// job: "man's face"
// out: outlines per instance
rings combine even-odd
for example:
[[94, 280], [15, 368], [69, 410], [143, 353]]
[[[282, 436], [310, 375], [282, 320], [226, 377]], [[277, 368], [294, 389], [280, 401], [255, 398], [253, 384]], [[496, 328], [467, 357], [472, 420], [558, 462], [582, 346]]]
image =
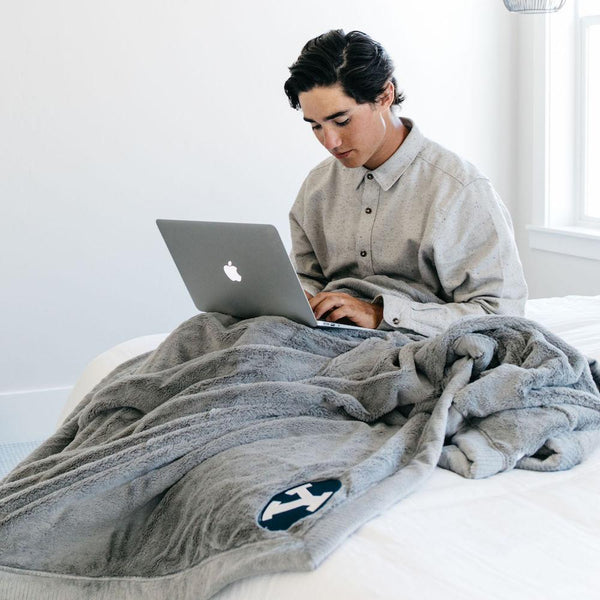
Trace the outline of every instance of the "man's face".
[[370, 169], [376, 168], [386, 160], [384, 145], [388, 128], [384, 116], [390, 108], [382, 102], [359, 104], [344, 92], [340, 84], [331, 86], [317, 87], [299, 94], [299, 100], [305, 121], [310, 123], [315, 135], [322, 145], [346, 167], [355, 168], [363, 165]]

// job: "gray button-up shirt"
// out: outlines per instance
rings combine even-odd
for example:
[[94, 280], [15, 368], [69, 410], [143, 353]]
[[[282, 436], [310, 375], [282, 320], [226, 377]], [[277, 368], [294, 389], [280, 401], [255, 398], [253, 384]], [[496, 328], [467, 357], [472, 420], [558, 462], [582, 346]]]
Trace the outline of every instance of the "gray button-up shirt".
[[310, 292], [342, 290], [367, 300], [384, 303], [383, 327], [414, 331], [426, 335], [436, 335], [458, 318], [492, 313], [522, 315], [527, 294], [527, 289], [515, 242], [509, 213], [487, 178], [468, 162], [424, 137], [409, 119], [402, 119], [411, 130], [400, 147], [384, 164], [371, 172], [363, 167], [349, 169], [331, 156], [308, 173], [290, 213], [292, 259], [304, 288]]

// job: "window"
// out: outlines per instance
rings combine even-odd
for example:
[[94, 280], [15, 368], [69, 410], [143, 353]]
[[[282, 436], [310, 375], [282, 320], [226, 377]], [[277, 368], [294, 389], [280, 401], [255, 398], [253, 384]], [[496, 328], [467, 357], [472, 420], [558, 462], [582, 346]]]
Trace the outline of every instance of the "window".
[[600, 42], [600, 15], [580, 17], [580, 31], [579, 35], [581, 47], [580, 87], [581, 91], [580, 100], [581, 120], [580, 129], [580, 152], [582, 157], [580, 190], [579, 219], [582, 224], [600, 224], [600, 109]]
[[600, 0], [571, 0], [560, 11], [523, 23], [521, 33], [523, 56], [524, 89], [530, 91], [523, 96], [530, 101], [531, 129], [531, 158], [528, 164], [530, 172], [525, 171], [531, 186], [531, 225], [527, 226], [531, 248], [576, 256], [600, 261], [600, 112], [597, 108], [600, 104]]

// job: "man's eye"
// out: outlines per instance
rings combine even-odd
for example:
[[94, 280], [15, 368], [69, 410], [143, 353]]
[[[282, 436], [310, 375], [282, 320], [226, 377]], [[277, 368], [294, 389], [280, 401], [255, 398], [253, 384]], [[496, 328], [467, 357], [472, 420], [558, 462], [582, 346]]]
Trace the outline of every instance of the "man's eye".
[[347, 118], [347, 119], [341, 122], [335, 122], [338, 126], [343, 127], [349, 124], [350, 120], [350, 118]]
[[321, 126], [317, 124], [316, 124], [312, 126], [312, 130], [315, 131], [322, 128], [321, 127]]

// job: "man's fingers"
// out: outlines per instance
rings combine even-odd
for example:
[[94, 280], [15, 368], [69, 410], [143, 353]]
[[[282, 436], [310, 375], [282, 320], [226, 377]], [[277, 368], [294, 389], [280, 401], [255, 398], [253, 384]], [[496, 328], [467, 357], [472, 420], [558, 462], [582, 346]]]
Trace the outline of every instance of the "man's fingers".
[[310, 305], [317, 319], [321, 320], [325, 319], [331, 322], [338, 322], [344, 320], [351, 322], [361, 327], [374, 328], [378, 328], [383, 316], [383, 307], [366, 302], [344, 293], [340, 292], [321, 292], [309, 299]]
[[311, 299], [310, 303], [316, 318], [319, 319], [324, 315], [328, 314], [331, 311], [344, 305], [344, 299], [333, 295], [325, 294], [320, 298], [316, 296]]
[[357, 313], [356, 299], [344, 294], [338, 294], [333, 293], [329, 294], [324, 294], [319, 298], [315, 298], [313, 309], [316, 319], [324, 319], [331, 322], [339, 321], [346, 318], [352, 322], [356, 322], [356, 319], [360, 317]]
[[319, 292], [319, 293], [309, 298], [309, 303], [313, 309], [320, 303], [326, 299], [330, 298], [335, 294], [328, 292]]
[[378, 327], [383, 317], [383, 309], [382, 305], [375, 305], [358, 299], [342, 292], [320, 292], [308, 300], [316, 318], [321, 320], [325, 317], [327, 321], [336, 322], [346, 319], [361, 327], [374, 328]]
[[345, 318], [353, 322], [352, 316], [347, 306], [343, 306], [331, 311], [327, 316], [326, 320], [332, 322], [336, 322], [341, 320]]

